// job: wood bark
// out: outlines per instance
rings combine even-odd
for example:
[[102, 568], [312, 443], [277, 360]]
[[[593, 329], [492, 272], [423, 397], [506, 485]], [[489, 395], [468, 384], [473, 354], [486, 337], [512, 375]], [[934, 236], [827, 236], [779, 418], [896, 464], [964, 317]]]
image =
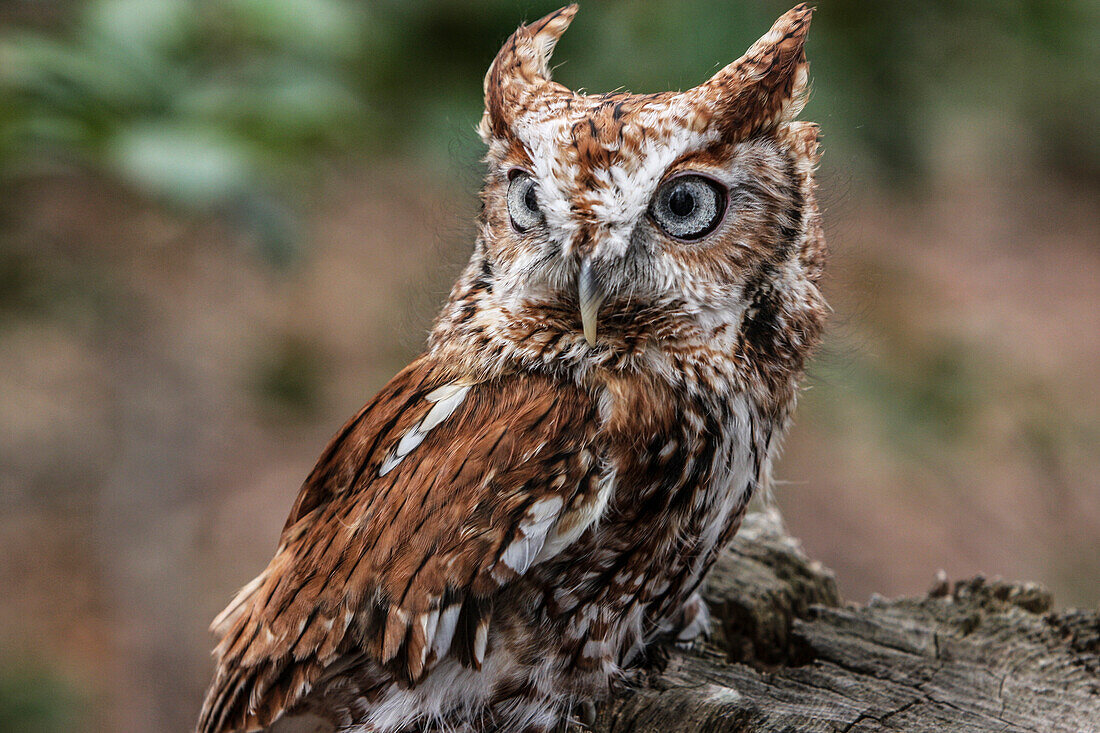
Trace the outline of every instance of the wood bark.
[[712, 638], [692, 651], [670, 650], [598, 710], [595, 733], [775, 733], [788, 731], [834, 733], [906, 732], [1095, 733], [1100, 730], [1100, 612], [1081, 610], [1054, 611], [1051, 595], [1039, 585], [973, 578], [950, 585], [942, 578], [924, 598], [874, 599], [864, 606], [841, 601], [832, 572], [805, 556], [797, 542], [784, 534], [776, 514], [752, 514], [710, 574], [705, 592], [715, 620]]

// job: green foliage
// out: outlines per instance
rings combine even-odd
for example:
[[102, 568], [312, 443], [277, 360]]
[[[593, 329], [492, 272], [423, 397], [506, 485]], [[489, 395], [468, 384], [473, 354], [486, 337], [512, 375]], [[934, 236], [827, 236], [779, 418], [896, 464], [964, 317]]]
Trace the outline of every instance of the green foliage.
[[95, 0], [87, 4], [66, 33], [10, 32], [0, 38], [0, 163], [8, 175], [32, 172], [51, 161], [74, 162], [115, 175], [146, 193], [192, 210], [228, 212], [250, 222], [268, 251], [285, 253], [286, 212], [269, 190], [299, 178], [316, 154], [346, 147], [363, 112], [363, 98], [349, 81], [351, 68], [360, 51], [362, 19], [353, 5], [335, 0]]
[[17, 667], [0, 670], [0, 731], [9, 731], [23, 733], [67, 733], [82, 727], [80, 711], [85, 705], [80, 695], [56, 672], [43, 668]]

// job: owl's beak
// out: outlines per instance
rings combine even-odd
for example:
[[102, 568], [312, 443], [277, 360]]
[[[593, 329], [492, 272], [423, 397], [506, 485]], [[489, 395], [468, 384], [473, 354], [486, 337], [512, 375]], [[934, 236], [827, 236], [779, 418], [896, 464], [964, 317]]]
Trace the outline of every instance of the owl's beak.
[[578, 298], [584, 336], [590, 347], [596, 344], [598, 311], [605, 297], [605, 294], [594, 273], [589, 259], [585, 259], [582, 264], [578, 280]]

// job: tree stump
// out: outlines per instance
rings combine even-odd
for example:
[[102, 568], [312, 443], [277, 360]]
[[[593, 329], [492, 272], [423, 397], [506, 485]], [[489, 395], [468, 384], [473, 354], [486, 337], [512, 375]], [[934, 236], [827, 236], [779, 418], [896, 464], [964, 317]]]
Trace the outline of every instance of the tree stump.
[[705, 593], [715, 620], [712, 638], [693, 651], [670, 650], [598, 711], [595, 733], [840, 732], [902, 731], [911, 732], [1094, 733], [1100, 731], [1100, 612], [1079, 610], [1053, 611], [1051, 594], [1033, 583], [1015, 584], [975, 578], [950, 585], [942, 578], [925, 598], [873, 599], [865, 606], [841, 602], [832, 572], [804, 555], [797, 542], [784, 534], [777, 513], [764, 511], [750, 515], [709, 576]]

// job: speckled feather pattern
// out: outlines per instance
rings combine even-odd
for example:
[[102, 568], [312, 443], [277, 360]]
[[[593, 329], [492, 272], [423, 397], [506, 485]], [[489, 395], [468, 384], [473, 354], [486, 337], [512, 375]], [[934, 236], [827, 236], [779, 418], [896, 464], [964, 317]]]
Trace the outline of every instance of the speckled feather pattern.
[[[550, 80], [548, 56], [577, 11], [572, 5], [515, 31], [485, 77], [486, 110], [478, 129], [488, 146], [488, 173], [475, 249], [432, 330], [426, 352], [390, 381], [334, 438], [301, 488], [269, 566], [215, 619], [217, 670], [198, 723], [199, 733], [259, 730], [282, 716], [307, 712], [331, 720], [341, 731], [549, 731], [567, 721], [577, 703], [599, 699], [661, 639], [687, 641], [706, 626], [706, 609], [695, 592], [718, 553], [736, 531], [749, 498], [769, 481], [770, 467], [794, 405], [804, 360], [817, 344], [826, 308], [817, 289], [826, 254], [812, 177], [817, 158], [817, 127], [796, 121], [808, 80], [804, 46], [812, 10], [802, 4], [786, 14], [742, 57], [693, 90], [655, 94], [580, 95]], [[684, 172], [707, 176], [728, 191], [727, 212], [715, 231], [696, 243], [664, 235], [647, 211], [660, 183]], [[512, 227], [506, 202], [509, 179], [519, 169], [534, 180], [542, 221], [528, 232]], [[583, 335], [577, 292], [583, 262], [604, 292], [595, 342]]]

